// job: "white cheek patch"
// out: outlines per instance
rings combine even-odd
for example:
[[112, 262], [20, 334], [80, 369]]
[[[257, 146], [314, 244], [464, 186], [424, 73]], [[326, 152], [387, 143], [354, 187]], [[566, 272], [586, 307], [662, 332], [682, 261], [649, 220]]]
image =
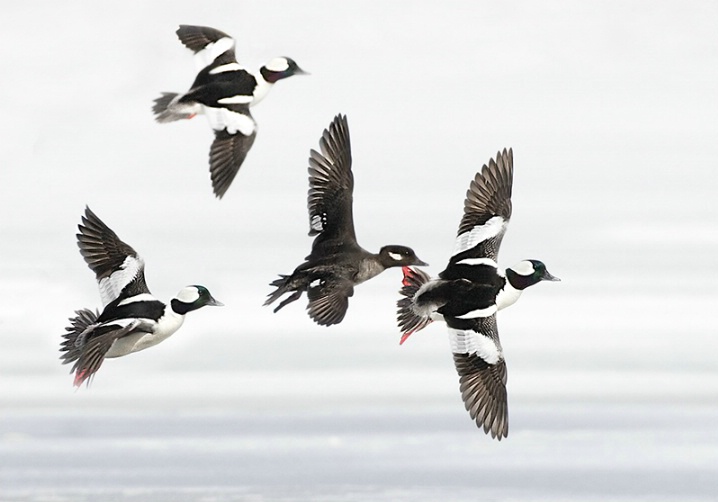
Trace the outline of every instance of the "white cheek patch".
[[131, 256], [127, 256], [118, 270], [114, 272], [108, 277], [102, 279], [98, 282], [102, 302], [105, 306], [117, 298], [125, 287], [138, 275], [143, 266], [143, 262]]
[[456, 265], [468, 265], [472, 266], [481, 265], [487, 265], [497, 269], [497, 263], [493, 259], [489, 258], [465, 258], [456, 263]]
[[483, 309], [478, 309], [456, 317], [460, 319], [471, 319], [488, 317], [496, 313], [498, 309], [497, 305], [493, 305]]
[[518, 274], [524, 276], [528, 276], [532, 275], [535, 271], [532, 263], [528, 260], [524, 260], [515, 265], [510, 268]]
[[225, 130], [230, 134], [235, 134], [238, 132], [245, 136], [250, 136], [255, 132], [256, 126], [254, 120], [250, 117], [224, 108], [204, 107], [205, 114], [210, 122], [211, 127], [215, 130]]
[[501, 348], [490, 338], [470, 330], [459, 330], [448, 327], [450, 345], [453, 353], [462, 354], [466, 353], [471, 354], [476, 353], [478, 356], [489, 364], [495, 364], [503, 359]]
[[225, 72], [238, 71], [245, 70], [242, 66], [235, 62], [233, 62], [216, 67], [209, 71], [209, 74], [217, 74]]
[[497, 236], [504, 232], [506, 223], [504, 219], [500, 216], [494, 216], [487, 221], [484, 225], [476, 226], [473, 229], [458, 236], [455, 242], [454, 250], [452, 256], [472, 248], [481, 242], [488, 240]]
[[248, 104], [254, 100], [254, 95], [236, 95], [231, 97], [223, 98], [219, 99], [217, 102], [221, 104]]
[[401, 254], [390, 252], [388, 253], [391, 258], [396, 261], [400, 261], [404, 258]]
[[288, 61], [284, 58], [280, 57], [278, 58], [274, 58], [268, 62], [265, 66], [268, 70], [277, 72], [281, 72], [286, 71], [289, 67]]
[[310, 283], [309, 286], [311, 288], [315, 288], [321, 285], [322, 284], [322, 280], [320, 279], [316, 279]]
[[196, 53], [195, 58], [197, 65], [200, 69], [204, 68], [212, 63], [219, 56], [228, 50], [232, 49], [234, 46], [234, 40], [228, 37], [224, 37], [212, 43], [208, 44], [201, 50]]
[[137, 295], [127, 298], [119, 303], [118, 306], [126, 305], [131, 303], [147, 301], [154, 301], [157, 299], [150, 294], [146, 293], [141, 294]]
[[184, 303], [192, 303], [199, 299], [199, 293], [196, 287], [186, 287], [180, 291], [177, 295], [177, 299]]

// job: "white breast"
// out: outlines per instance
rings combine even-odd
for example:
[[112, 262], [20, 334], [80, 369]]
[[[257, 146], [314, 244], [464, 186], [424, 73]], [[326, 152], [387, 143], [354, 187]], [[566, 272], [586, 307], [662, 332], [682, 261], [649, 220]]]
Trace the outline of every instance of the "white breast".
[[518, 299], [521, 295], [522, 291], [513, 287], [507, 279], [504, 286], [498, 293], [496, 300], [496, 305], [498, 310], [505, 308], [514, 304]]
[[254, 106], [264, 98], [267, 94], [271, 88], [273, 84], [266, 81], [262, 76], [260, 71], [253, 75], [255, 76], [257, 83], [253, 93], [253, 100], [249, 106]]

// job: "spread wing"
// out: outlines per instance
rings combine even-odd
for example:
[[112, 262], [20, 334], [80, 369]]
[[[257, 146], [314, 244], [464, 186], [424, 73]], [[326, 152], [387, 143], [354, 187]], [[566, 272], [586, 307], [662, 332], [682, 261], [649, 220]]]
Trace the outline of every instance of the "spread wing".
[[246, 157], [256, 137], [256, 124], [249, 111], [249, 106], [245, 104], [233, 104], [222, 108], [204, 107], [205, 112], [215, 133], [215, 138], [210, 149], [209, 159], [212, 184], [215, 195], [220, 198], [225, 194], [238, 172]]
[[499, 340], [495, 315], [474, 319], [469, 322], [462, 322], [462, 328], [452, 328], [452, 319], [446, 319], [449, 326], [449, 338], [456, 368], [460, 378], [460, 390], [465, 406], [471, 417], [484, 432], [499, 440], [508, 435], [508, 409], [506, 385], [507, 379], [507, 370]]
[[310, 317], [319, 325], [328, 326], [342, 322], [348, 308], [348, 298], [353, 295], [353, 284], [347, 280], [335, 280], [329, 281], [321, 280], [316, 286], [311, 286], [307, 289], [308, 303], [307, 309]]
[[309, 176], [308, 207], [310, 224], [309, 236], [317, 235], [313, 245], [313, 250], [326, 243], [356, 244], [352, 210], [354, 180], [351, 168], [351, 150], [349, 130], [346, 115], [337, 115], [328, 128], [324, 130], [322, 137], [319, 142], [321, 153], [311, 149], [308, 168]]
[[468, 258], [488, 258], [496, 262], [500, 245], [510, 220], [512, 209], [511, 200], [513, 173], [513, 154], [511, 149], [496, 154], [496, 162], [492, 159], [476, 175], [467, 192], [464, 207], [464, 214], [460, 223], [451, 263]]
[[235, 42], [230, 36], [219, 30], [210, 27], [186, 25], [180, 25], [176, 33], [183, 45], [195, 53], [198, 68], [201, 69], [210, 65], [217, 66], [225, 64], [236, 63], [235, 52], [234, 53]]
[[95, 273], [98, 283], [103, 306], [119, 298], [126, 298], [145, 293], [149, 293], [144, 276], [144, 263], [132, 247], [125, 243], [87, 207], [81, 223], [78, 227], [80, 232], [77, 236], [80, 251], [91, 270]]

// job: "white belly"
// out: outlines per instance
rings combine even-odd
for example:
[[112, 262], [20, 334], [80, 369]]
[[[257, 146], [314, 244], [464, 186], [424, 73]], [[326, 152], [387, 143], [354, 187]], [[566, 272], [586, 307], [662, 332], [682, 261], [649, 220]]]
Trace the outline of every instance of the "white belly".
[[105, 358], [119, 357], [151, 347], [163, 341], [176, 332], [181, 326], [184, 320], [184, 316], [177, 314], [168, 308], [166, 314], [156, 323], [152, 332], [141, 331], [132, 333], [115, 341], [105, 355]]

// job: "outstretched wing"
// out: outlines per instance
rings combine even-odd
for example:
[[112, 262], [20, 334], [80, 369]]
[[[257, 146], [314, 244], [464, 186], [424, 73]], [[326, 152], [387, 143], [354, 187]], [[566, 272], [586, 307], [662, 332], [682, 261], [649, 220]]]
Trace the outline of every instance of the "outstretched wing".
[[103, 306], [119, 298], [126, 298], [145, 293], [149, 293], [144, 276], [144, 263], [132, 247], [125, 243], [87, 207], [81, 223], [78, 227], [80, 232], [77, 236], [80, 251], [91, 270], [95, 273], [98, 283]]
[[507, 379], [507, 370], [499, 340], [495, 315], [461, 322], [462, 328], [452, 328], [453, 319], [446, 319], [449, 326], [449, 338], [456, 368], [460, 378], [460, 390], [465, 406], [471, 417], [484, 432], [499, 440], [508, 435], [508, 409], [506, 385]]
[[204, 107], [205, 112], [215, 133], [215, 138], [210, 149], [209, 159], [212, 184], [215, 195], [220, 198], [225, 194], [243, 163], [256, 137], [256, 124], [246, 104], [231, 104], [220, 108]]
[[348, 308], [348, 298], [353, 295], [353, 286], [351, 281], [343, 280], [330, 280], [332, 281], [319, 280], [318, 284], [311, 286], [307, 289], [308, 304], [307, 308], [309, 316], [319, 325], [327, 326], [340, 323], [343, 319]]
[[230, 36], [219, 30], [210, 27], [186, 25], [180, 25], [176, 33], [181, 42], [189, 49], [195, 53], [198, 68], [201, 69], [211, 65], [216, 66], [227, 64], [236, 63], [235, 52], [234, 53], [235, 42]]
[[511, 149], [496, 154], [496, 161], [491, 159], [488, 165], [484, 165], [471, 183], [466, 195], [464, 206], [464, 213], [459, 228], [450, 264], [469, 258], [487, 258], [496, 262], [500, 245], [510, 219], [512, 210], [511, 200], [513, 173], [513, 154]]
[[347, 243], [356, 244], [352, 210], [354, 180], [351, 168], [352, 161], [350, 139], [347, 118], [343, 115], [337, 115], [328, 128], [324, 130], [322, 137], [319, 142], [321, 153], [311, 149], [308, 168], [309, 176], [308, 207], [310, 226], [309, 236], [317, 235], [313, 245], [313, 250], [327, 242], [343, 244]]

